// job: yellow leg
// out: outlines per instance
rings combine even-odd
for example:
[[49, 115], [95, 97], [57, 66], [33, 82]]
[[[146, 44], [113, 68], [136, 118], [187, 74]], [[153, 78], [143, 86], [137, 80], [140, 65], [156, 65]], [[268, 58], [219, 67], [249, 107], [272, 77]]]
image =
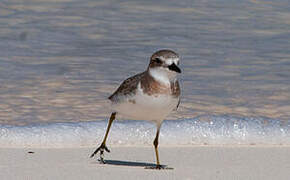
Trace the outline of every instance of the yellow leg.
[[108, 125], [108, 127], [107, 127], [105, 136], [103, 140], [104, 145], [106, 142], [107, 137], [112, 123], [115, 119], [116, 115], [116, 112], [113, 112], [111, 115]]
[[91, 157], [95, 157], [93, 156], [98, 153], [99, 150], [100, 152], [100, 162], [103, 163], [104, 163], [104, 159], [103, 154], [104, 154], [104, 150], [108, 152], [110, 152], [110, 151], [106, 146], [106, 141], [111, 125], [114, 120], [116, 116], [116, 112], [113, 112], [111, 115], [110, 119], [109, 120], [108, 126], [106, 130], [105, 136], [102, 143], [101, 144], [91, 155], [90, 157], [93, 158]]
[[157, 129], [156, 136], [153, 143], [154, 145], [156, 157], [156, 166], [154, 167], [146, 167], [146, 169], [160, 169], [158, 170], [163, 169], [172, 169], [170, 170], [174, 169], [160, 164], [159, 158], [158, 147], [158, 143], [160, 128], [160, 126], [158, 126]]
[[157, 129], [156, 136], [153, 143], [154, 145], [156, 157], [156, 161], [157, 163], [156, 167], [157, 169], [161, 169], [162, 167], [160, 164], [158, 150], [158, 142], [159, 136], [160, 126], [158, 126]]

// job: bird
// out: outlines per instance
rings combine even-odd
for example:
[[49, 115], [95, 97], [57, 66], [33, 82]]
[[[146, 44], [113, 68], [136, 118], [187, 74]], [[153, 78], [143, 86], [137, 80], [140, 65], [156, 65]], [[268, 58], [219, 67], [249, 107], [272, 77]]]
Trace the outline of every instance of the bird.
[[156, 52], [151, 56], [149, 64], [146, 70], [129, 78], [122, 82], [115, 92], [110, 96], [108, 98], [111, 102], [112, 111], [103, 140], [100, 146], [91, 154], [91, 158], [95, 156], [100, 151], [100, 163], [105, 164], [104, 155], [104, 151], [110, 152], [106, 145], [106, 142], [111, 126], [117, 115], [121, 115], [129, 119], [138, 120], [146, 120], [155, 123], [157, 128], [155, 138], [153, 142], [156, 158], [156, 166], [152, 166], [153, 169], [165, 169], [166, 166], [160, 164], [158, 150], [158, 142], [161, 125], [163, 121], [173, 110], [177, 110], [180, 103], [180, 86], [178, 80], [178, 75], [182, 70], [178, 67], [180, 59], [178, 54], [171, 50], [167, 49], [163, 49]]

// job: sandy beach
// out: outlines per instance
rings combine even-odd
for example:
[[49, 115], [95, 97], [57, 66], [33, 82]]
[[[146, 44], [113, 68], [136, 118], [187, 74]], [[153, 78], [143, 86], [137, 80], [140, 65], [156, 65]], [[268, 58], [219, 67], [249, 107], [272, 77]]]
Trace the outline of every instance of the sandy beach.
[[[155, 0], [142, 1], [130, 0], [125, 1], [91, 0], [1, 0], [0, 5], [0, 180], [87, 180], [112, 179], [137, 180], [141, 179], [191, 180], [290, 180], [290, 42], [290, 1], [284, 0], [215, 1], [209, 0], [197, 1], [181, 0], [177, 1]], [[179, 66], [182, 72], [178, 77], [181, 89], [181, 100], [178, 109], [168, 116], [161, 126], [159, 153], [161, 163], [172, 168], [165, 170], [144, 169], [155, 165], [155, 153], [152, 143], [155, 137], [156, 125], [147, 121], [131, 121], [118, 115], [111, 128], [107, 143], [111, 153], [104, 154], [108, 164], [99, 164], [96, 158], [88, 158], [102, 140], [106, 131], [111, 110], [109, 97], [125, 79], [147, 69], [151, 54], [162, 49], [170, 49], [179, 54], [180, 60]]]
[[93, 150], [93, 148], [39, 149], [21, 148], [4, 148], [0, 149], [1, 164], [0, 173], [1, 179], [11, 180], [24, 179], [68, 179], [72, 180], [77, 179], [204, 179], [230, 179], [228, 180], [237, 179], [261, 179], [265, 180], [275, 179], [284, 180], [289, 179], [290, 173], [290, 147], [282, 146], [227, 146], [223, 147], [213, 146], [165, 147], [160, 147], [161, 163], [173, 168], [173, 170], [151, 170], [143, 168], [146, 166], [153, 166], [155, 161], [153, 147], [120, 147], [112, 146], [110, 154], [106, 154], [108, 164], [102, 165], [97, 163], [96, 159], [90, 159], [89, 155]]

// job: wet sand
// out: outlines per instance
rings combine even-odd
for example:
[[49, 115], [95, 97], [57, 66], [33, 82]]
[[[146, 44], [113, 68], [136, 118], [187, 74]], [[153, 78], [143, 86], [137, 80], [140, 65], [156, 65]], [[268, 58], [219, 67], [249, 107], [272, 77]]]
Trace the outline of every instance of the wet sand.
[[290, 165], [290, 146], [280, 146], [216, 146], [160, 147], [160, 154], [161, 162], [175, 169], [172, 170], [152, 170], [144, 169], [145, 166], [153, 166], [155, 161], [153, 147], [118, 147], [112, 146], [110, 154], [106, 154], [108, 164], [104, 165], [97, 164], [96, 159], [90, 159], [89, 155], [95, 148], [39, 149], [31, 149], [27, 148], [9, 149], [1, 148], [0, 153], [1, 162], [0, 175], [1, 179], [11, 180], [24, 179], [72, 179], [151, 179], [221, 179], [225, 180], [240, 179], [256, 180], [261, 179], [266, 180], [275, 179], [284, 180], [289, 179]]

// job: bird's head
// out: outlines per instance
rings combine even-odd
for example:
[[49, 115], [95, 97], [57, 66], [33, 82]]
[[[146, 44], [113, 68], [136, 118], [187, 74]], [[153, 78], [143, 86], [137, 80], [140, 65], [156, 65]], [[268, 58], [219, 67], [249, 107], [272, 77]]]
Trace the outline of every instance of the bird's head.
[[171, 50], [161, 50], [156, 52], [151, 56], [149, 65], [148, 67], [148, 71], [153, 78], [159, 81], [166, 83], [170, 82], [175, 80], [178, 73], [181, 73], [181, 69], [178, 67], [179, 63], [179, 55], [173, 51]]

